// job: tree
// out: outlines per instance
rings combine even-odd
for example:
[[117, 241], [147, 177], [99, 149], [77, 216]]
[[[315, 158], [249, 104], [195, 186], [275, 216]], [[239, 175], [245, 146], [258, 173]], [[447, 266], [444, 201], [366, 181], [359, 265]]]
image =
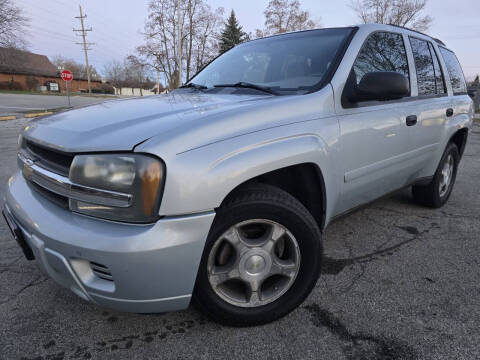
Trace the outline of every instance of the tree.
[[411, 28], [418, 31], [424, 31], [428, 30], [433, 20], [430, 16], [421, 14], [424, 12], [428, 0], [352, 0], [351, 7], [357, 14], [361, 22], [368, 23], [391, 24]]
[[104, 75], [107, 82], [117, 89], [118, 93], [122, 94], [122, 88], [131, 88], [133, 94], [133, 89], [137, 88], [140, 89], [140, 94], [143, 95], [142, 89], [151, 89], [155, 84], [149, 79], [148, 74], [147, 66], [140, 62], [137, 57], [133, 55], [130, 55], [125, 58], [123, 62], [116, 60], [112, 61], [104, 65]]
[[218, 8], [214, 12], [205, 0], [185, 0], [181, 2], [181, 20], [177, 19], [177, 0], [150, 0], [148, 14], [144, 29], [144, 35], [145, 43], [137, 48], [138, 61], [150, 69], [163, 75], [165, 83], [169, 84], [170, 89], [176, 87], [179, 82], [176, 78], [178, 73], [177, 54], [178, 49], [177, 42], [178, 26], [182, 27], [181, 65], [187, 79], [200, 69], [218, 53], [217, 44], [219, 27], [223, 20], [223, 8]]
[[480, 86], [480, 75], [477, 75], [474, 80], [473, 82], [473, 86], [474, 85], [478, 87]]
[[[52, 56], [51, 61], [57, 68], [66, 69], [70, 70], [73, 74], [74, 78], [81, 79], [87, 79], [87, 69], [85, 65], [79, 63], [72, 59], [65, 58], [61, 55], [57, 55], [53, 57]], [[95, 68], [90, 64], [90, 70], [91, 78], [95, 80], [101, 80], [101, 76], [100, 76]]]
[[26, 46], [25, 34], [29, 21], [29, 19], [23, 14], [23, 10], [19, 7], [15, 6], [11, 0], [0, 0], [0, 47], [7, 47], [22, 48]]
[[124, 83], [125, 77], [125, 72], [124, 65], [120, 61], [116, 60], [112, 60], [111, 62], [105, 64], [103, 73], [107, 82], [109, 83], [117, 89], [120, 95], [121, 93], [121, 89]]
[[135, 56], [130, 55], [125, 59], [124, 64], [124, 72], [125, 76], [124, 81], [124, 86], [132, 88], [132, 93], [134, 88], [140, 88], [140, 95], [143, 96], [142, 89], [145, 89], [146, 85], [145, 85], [147, 78], [146, 71], [146, 67], [143, 63], [139, 62]]
[[243, 30], [242, 26], [240, 26], [233, 9], [230, 16], [227, 21], [224, 25], [224, 29], [221, 34], [221, 37], [219, 43], [219, 52], [223, 53], [229, 50], [235, 46], [245, 41], [249, 37]]
[[301, 9], [299, 0], [270, 0], [266, 9], [264, 12], [265, 18], [265, 29], [263, 30], [256, 29], [256, 36], [260, 37], [287, 32], [311, 29], [320, 27], [320, 23], [310, 18], [310, 12]]

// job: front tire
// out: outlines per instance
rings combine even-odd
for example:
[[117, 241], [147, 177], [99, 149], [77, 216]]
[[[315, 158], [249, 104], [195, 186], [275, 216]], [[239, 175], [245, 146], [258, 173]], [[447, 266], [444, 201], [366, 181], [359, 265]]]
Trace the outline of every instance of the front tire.
[[198, 273], [192, 301], [195, 306], [206, 315], [215, 321], [234, 326], [249, 326], [267, 323], [286, 315], [304, 301], [315, 285], [320, 272], [322, 254], [321, 233], [313, 217], [301, 203], [289, 194], [279, 188], [262, 184], [253, 184], [245, 187], [236, 192], [219, 208], [207, 240]]
[[413, 186], [412, 191], [413, 197], [416, 202], [421, 205], [433, 208], [440, 208], [446, 203], [452, 191], [456, 178], [457, 170], [460, 159], [459, 151], [456, 145], [452, 143], [449, 143], [444, 153], [434, 176], [430, 184], [421, 186]]

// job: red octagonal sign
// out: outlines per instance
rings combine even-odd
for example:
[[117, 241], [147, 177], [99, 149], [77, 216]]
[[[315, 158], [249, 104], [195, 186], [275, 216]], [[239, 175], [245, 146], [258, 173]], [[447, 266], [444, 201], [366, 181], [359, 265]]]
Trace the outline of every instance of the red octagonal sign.
[[73, 75], [71, 71], [69, 70], [63, 70], [61, 73], [61, 78], [65, 81], [72, 81], [73, 77]]

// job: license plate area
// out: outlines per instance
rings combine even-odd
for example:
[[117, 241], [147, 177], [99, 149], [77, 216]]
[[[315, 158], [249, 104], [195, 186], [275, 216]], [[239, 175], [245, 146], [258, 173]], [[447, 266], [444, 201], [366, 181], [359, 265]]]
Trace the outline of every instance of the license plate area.
[[10, 230], [12, 235], [22, 250], [27, 260], [34, 260], [35, 257], [31, 248], [24, 238], [23, 234], [21, 230], [13, 218], [6, 210], [2, 210], [2, 214]]

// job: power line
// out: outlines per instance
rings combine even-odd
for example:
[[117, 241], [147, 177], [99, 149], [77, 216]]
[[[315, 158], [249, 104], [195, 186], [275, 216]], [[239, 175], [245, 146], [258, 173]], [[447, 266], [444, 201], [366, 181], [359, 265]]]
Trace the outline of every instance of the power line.
[[91, 77], [89, 64], [88, 59], [88, 51], [92, 49], [88, 47], [95, 44], [94, 43], [88, 42], [86, 40], [87, 32], [91, 32], [93, 28], [85, 29], [84, 23], [84, 19], [88, 16], [82, 14], [82, 9], [80, 5], [79, 4], [80, 16], [78, 17], [74, 17], [80, 19], [81, 27], [81, 29], [73, 29], [74, 32], [80, 32], [80, 36], [82, 37], [83, 41], [82, 43], [76, 43], [80, 45], [81, 45], [84, 51], [85, 57], [86, 66], [88, 83], [88, 91], [90, 95], [91, 93]]
[[73, 36], [69, 36], [62, 33], [57, 32], [46, 29], [36, 26], [31, 25], [30, 27], [36, 31], [44, 33], [48, 36], [55, 37], [58, 39], [70, 42], [72, 41]]
[[[101, 24], [101, 30], [96, 25], [96, 31], [89, 34], [91, 40], [96, 43], [93, 53], [88, 51], [89, 63], [95, 58], [95, 53], [99, 52], [107, 58], [114, 56], [122, 59], [127, 54], [135, 51], [141, 40], [134, 35], [134, 31], [128, 31], [111, 23], [111, 19], [105, 17], [98, 12], [93, 11], [89, 8], [89, 24], [95, 20]], [[43, 17], [55, 18], [56, 27], [47, 29], [41, 27], [41, 25], [35, 23], [29, 26], [36, 31], [33, 33], [38, 33], [42, 36], [51, 38], [62, 42], [73, 41], [63, 32], [57, 29], [69, 27], [66, 22], [68, 22], [67, 18], [58, 18], [58, 12], [66, 13], [71, 11], [73, 3], [64, 3], [69, 0], [51, 0], [56, 2], [54, 9], [41, 7], [39, 3], [26, 0], [15, 0], [24, 3], [22, 5], [36, 15], [35, 13], [42, 12]], [[130, 44], [128, 52], [125, 47], [126, 40]], [[124, 45], [117, 47], [116, 43]]]

